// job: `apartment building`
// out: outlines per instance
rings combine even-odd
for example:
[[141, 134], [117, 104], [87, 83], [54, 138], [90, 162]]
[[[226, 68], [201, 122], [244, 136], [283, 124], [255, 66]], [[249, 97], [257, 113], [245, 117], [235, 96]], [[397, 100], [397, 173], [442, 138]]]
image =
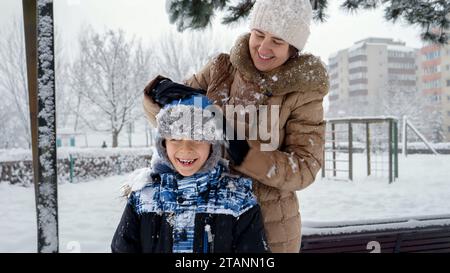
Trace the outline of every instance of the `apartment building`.
[[450, 45], [443, 46], [433, 45], [428, 45], [421, 48], [418, 58], [419, 66], [419, 83], [418, 81], [419, 88], [424, 96], [426, 96], [433, 106], [430, 110], [438, 113], [438, 116], [433, 118], [438, 118], [441, 125], [440, 132], [443, 139], [436, 139], [439, 141], [450, 141]]
[[386, 102], [392, 94], [401, 90], [405, 90], [412, 93], [417, 93], [417, 68], [416, 57], [418, 50], [407, 46], [404, 42], [386, 38], [374, 38], [372, 37], [356, 42], [352, 47], [338, 51], [329, 57], [328, 71], [330, 79], [329, 106], [328, 117], [332, 117], [362, 115], [380, 115], [380, 106]]

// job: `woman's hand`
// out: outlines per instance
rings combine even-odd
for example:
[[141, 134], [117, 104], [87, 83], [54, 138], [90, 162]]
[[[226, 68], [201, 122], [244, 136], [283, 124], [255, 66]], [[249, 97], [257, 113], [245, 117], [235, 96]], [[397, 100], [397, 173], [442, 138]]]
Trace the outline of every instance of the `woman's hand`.
[[231, 158], [232, 162], [234, 166], [239, 166], [244, 160], [250, 149], [250, 147], [247, 141], [245, 140], [230, 140], [226, 141], [228, 142], [227, 152]]
[[[229, 124], [225, 116], [223, 116], [223, 135], [226, 142], [226, 150], [234, 166], [239, 166], [244, 160], [250, 149], [249, 143], [245, 139], [239, 140], [236, 132], [233, 127], [229, 126]], [[233, 130], [232, 134], [228, 134], [226, 130]]]
[[162, 76], [158, 76], [146, 87], [144, 91], [146, 95], [150, 96], [154, 102], [158, 103], [161, 107], [175, 100], [183, 99], [190, 96], [195, 95], [204, 95], [207, 93], [201, 89], [196, 89], [180, 84], [174, 82], [168, 78]]

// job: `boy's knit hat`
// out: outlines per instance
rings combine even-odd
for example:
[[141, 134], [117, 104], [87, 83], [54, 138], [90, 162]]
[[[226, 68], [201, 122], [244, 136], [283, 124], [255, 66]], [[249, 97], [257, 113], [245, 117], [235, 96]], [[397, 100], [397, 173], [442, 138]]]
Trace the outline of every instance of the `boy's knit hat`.
[[258, 29], [269, 32], [274, 35], [282, 39], [299, 50], [303, 49], [310, 34], [310, 26], [312, 18], [312, 8], [309, 0], [257, 0], [252, 9], [250, 16], [250, 29]]
[[207, 172], [213, 169], [220, 160], [222, 152], [221, 148], [223, 143], [222, 120], [222, 113], [220, 108], [212, 103], [206, 96], [200, 95], [197, 95], [174, 101], [162, 108], [156, 117], [157, 124], [156, 149], [161, 160], [165, 161], [164, 163], [175, 170], [168, 157], [164, 141], [166, 139], [186, 139], [200, 141], [205, 141], [211, 144], [211, 150], [209, 158], [199, 172]]
[[156, 117], [157, 125], [157, 129], [160, 135], [165, 138], [182, 139], [188, 139], [202, 141], [207, 141], [211, 143], [222, 139], [222, 129], [217, 114], [221, 115], [221, 111], [219, 107], [214, 105], [206, 96], [200, 95], [196, 95], [185, 98], [186, 99], [175, 100], [162, 108]]

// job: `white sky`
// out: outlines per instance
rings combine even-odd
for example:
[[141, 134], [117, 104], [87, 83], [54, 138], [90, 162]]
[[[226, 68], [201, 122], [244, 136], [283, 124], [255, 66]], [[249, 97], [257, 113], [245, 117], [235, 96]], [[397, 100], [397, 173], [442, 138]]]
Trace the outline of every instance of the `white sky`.
[[[63, 51], [73, 57], [77, 49], [77, 36], [83, 26], [92, 25], [95, 29], [100, 31], [110, 28], [114, 29], [121, 28], [131, 35], [135, 35], [146, 42], [156, 38], [163, 32], [175, 27], [170, 24], [165, 9], [165, 0], [54, 0], [55, 6], [55, 24], [63, 42]], [[321, 57], [323, 61], [327, 62], [328, 56], [339, 50], [350, 46], [356, 41], [372, 36], [393, 38], [397, 40], [405, 41], [408, 46], [419, 48], [422, 44], [419, 37], [419, 29], [400, 24], [394, 25], [385, 21], [382, 16], [382, 10], [360, 12], [355, 15], [351, 15], [339, 9], [340, 0], [330, 0], [330, 6], [328, 10], [329, 20], [325, 23], [314, 23], [311, 30], [311, 34], [305, 50]], [[21, 0], [0, 0], [0, 23], [2, 27], [13, 17], [21, 18]], [[213, 26], [215, 32], [219, 32], [230, 39], [234, 39], [239, 34], [247, 31], [246, 21], [232, 28], [220, 25], [217, 19]]]

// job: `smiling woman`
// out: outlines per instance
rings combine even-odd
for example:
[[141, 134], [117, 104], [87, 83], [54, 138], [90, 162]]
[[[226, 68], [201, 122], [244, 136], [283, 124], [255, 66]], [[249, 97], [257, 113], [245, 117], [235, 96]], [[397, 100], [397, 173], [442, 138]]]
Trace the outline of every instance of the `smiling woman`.
[[275, 68], [280, 66], [286, 62], [290, 56], [290, 45], [282, 39], [275, 36], [268, 32], [261, 30], [253, 29], [250, 36], [249, 44], [249, 48], [253, 63], [258, 70], [265, 72], [272, 70]]

